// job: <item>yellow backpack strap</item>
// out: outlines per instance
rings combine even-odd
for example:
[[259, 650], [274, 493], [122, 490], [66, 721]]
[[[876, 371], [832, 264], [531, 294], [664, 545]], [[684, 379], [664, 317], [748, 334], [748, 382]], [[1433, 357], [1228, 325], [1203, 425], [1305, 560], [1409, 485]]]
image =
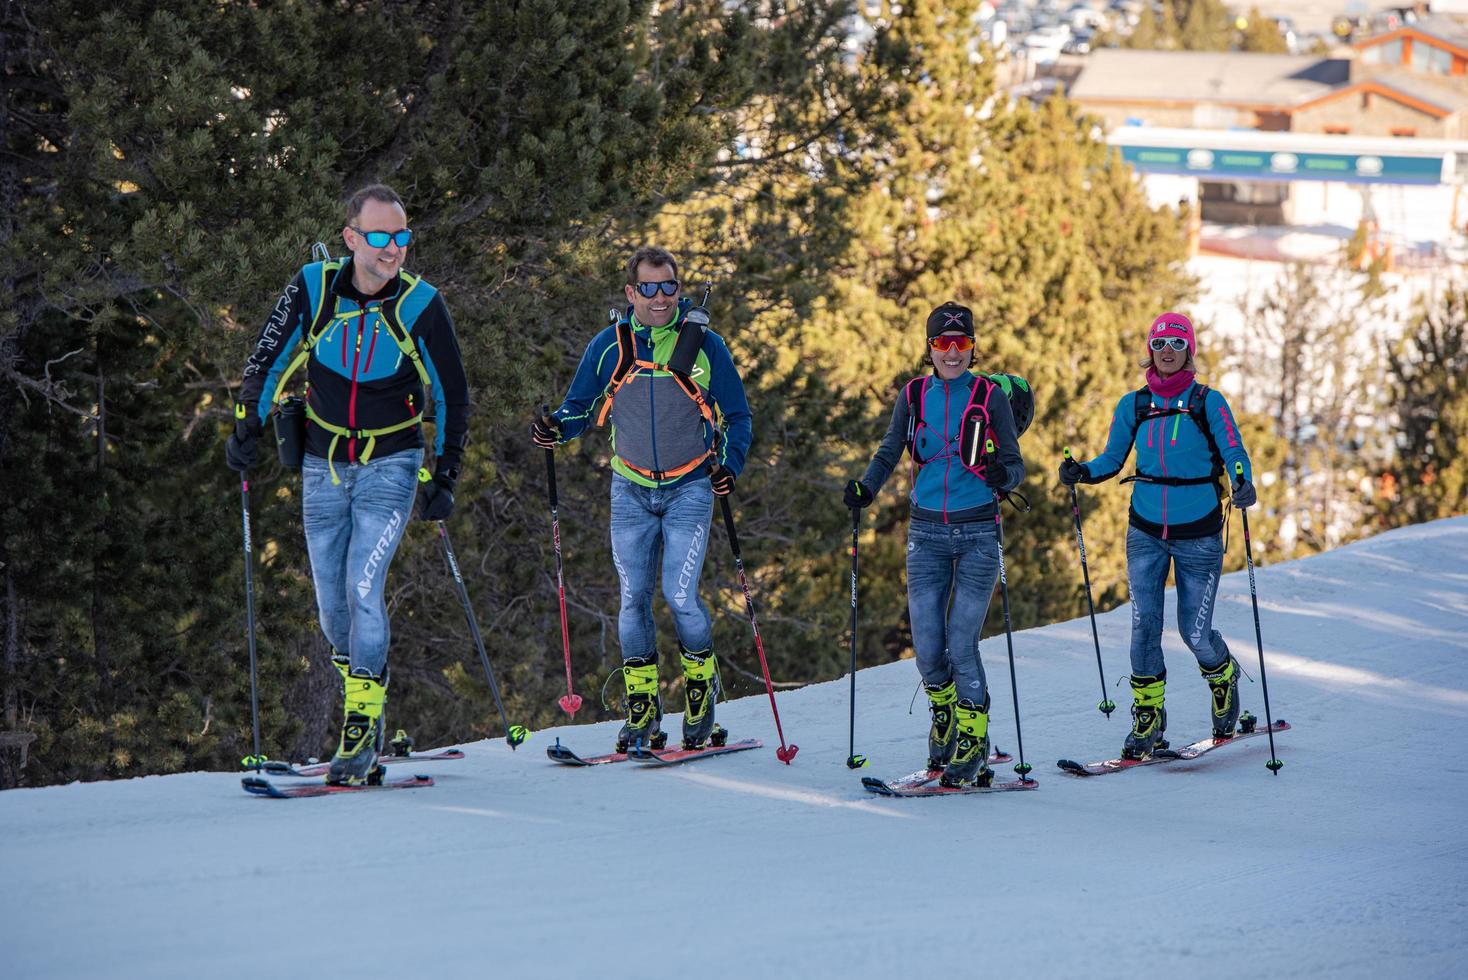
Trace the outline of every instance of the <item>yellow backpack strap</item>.
[[398, 432], [419, 424], [422, 415], [421, 411], [407, 420], [388, 426], [374, 429], [353, 429], [337, 425], [321, 418], [307, 401], [306, 414], [309, 419], [334, 436], [327, 449], [328, 468], [334, 485], [341, 484], [334, 467], [334, 452], [341, 438], [366, 439], [364, 450], [359, 458], [362, 464], [369, 463], [374, 451], [377, 437]]
[[408, 358], [414, 366], [425, 389], [431, 388], [431, 381], [416, 344], [410, 336], [399, 315], [399, 308], [404, 299], [421, 284], [422, 279], [405, 272], [400, 272], [401, 281], [406, 288], [401, 289], [398, 295], [384, 305], [382, 318], [401, 353]]

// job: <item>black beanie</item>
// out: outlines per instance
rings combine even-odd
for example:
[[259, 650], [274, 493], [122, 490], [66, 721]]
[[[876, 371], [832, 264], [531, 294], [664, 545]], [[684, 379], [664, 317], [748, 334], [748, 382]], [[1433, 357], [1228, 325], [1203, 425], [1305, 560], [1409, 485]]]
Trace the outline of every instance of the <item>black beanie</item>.
[[956, 330], [961, 331], [971, 338], [975, 337], [972, 310], [953, 301], [949, 301], [934, 309], [927, 319], [926, 328], [927, 338], [931, 339], [946, 332]]

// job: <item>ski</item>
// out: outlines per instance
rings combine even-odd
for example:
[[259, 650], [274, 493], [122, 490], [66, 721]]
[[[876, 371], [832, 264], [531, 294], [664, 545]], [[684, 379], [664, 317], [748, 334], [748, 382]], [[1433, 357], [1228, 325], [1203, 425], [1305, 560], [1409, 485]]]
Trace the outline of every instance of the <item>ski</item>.
[[[324, 776], [329, 770], [330, 762], [315, 763], [299, 766], [279, 761], [269, 760], [263, 763], [262, 769], [266, 774], [274, 776], [307, 777]], [[433, 753], [406, 755], [384, 755], [379, 757], [378, 762], [385, 765], [405, 763], [464, 759], [464, 754], [461, 750], [451, 749]]]
[[1057, 765], [1061, 770], [1079, 776], [1094, 776], [1123, 771], [1141, 766], [1177, 761], [1193, 760], [1215, 749], [1247, 738], [1290, 730], [1290, 724], [1282, 719], [1275, 722], [1272, 728], [1252, 728], [1238, 731], [1231, 737], [1219, 739], [1211, 736], [1178, 749], [1163, 749], [1146, 758], [1135, 760], [1117, 758], [1085, 764], [1066, 759], [1058, 760]]
[[[943, 773], [942, 769], [931, 770], [922, 769], [894, 779], [886, 780], [879, 780], [874, 777], [865, 777], [893, 789], [902, 789], [920, 786], [938, 779]], [[996, 747], [992, 750], [988, 760], [988, 764], [1001, 764], [1013, 761], [1012, 755]]]
[[868, 791], [881, 796], [903, 798], [963, 795], [1037, 789], [1037, 780], [1013, 778], [996, 779], [988, 786], [972, 785], [947, 787], [932, 781], [915, 785], [897, 785], [872, 777], [863, 777], [862, 786]]
[[552, 760], [565, 765], [576, 767], [594, 766], [625, 762], [630, 758], [626, 752], [614, 752], [606, 754], [588, 757], [581, 757], [557, 740], [555, 744], [547, 748], [547, 756]]
[[282, 787], [260, 777], [246, 777], [242, 779], [243, 787], [247, 793], [278, 799], [323, 796], [371, 791], [428, 787], [434, 784], [432, 777], [423, 775], [386, 779], [381, 783], [350, 786], [346, 785], [314, 784], [304, 785], [298, 784]]
[[696, 749], [679, 749], [659, 751], [653, 750], [639, 750], [636, 746], [627, 754], [636, 762], [655, 767], [676, 765], [706, 757], [760, 748], [764, 744], [759, 740], [753, 738], [721, 745], [711, 745]]

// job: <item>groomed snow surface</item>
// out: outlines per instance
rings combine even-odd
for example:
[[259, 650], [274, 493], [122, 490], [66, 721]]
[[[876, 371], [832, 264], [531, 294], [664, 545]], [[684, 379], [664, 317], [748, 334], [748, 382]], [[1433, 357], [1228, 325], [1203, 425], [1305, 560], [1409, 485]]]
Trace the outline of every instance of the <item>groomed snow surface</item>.
[[[616, 730], [611, 723], [538, 732], [513, 755], [502, 740], [466, 745], [467, 760], [424, 764], [434, 788], [292, 801], [247, 797], [236, 773], [200, 773], [7, 792], [0, 799], [0, 976], [29, 977], [845, 977], [923, 975], [991, 977], [1464, 977], [1468, 961], [1468, 517], [1386, 534], [1309, 559], [1258, 571], [1272, 713], [1295, 727], [1275, 739], [1284, 770], [1271, 776], [1262, 736], [1200, 758], [1084, 780], [1059, 772], [1055, 760], [1114, 757], [1126, 732], [1127, 687], [1108, 688], [1124, 709], [1104, 720], [1089, 626], [1085, 618], [1015, 635], [1025, 754], [1040, 782], [1038, 791], [933, 799], [882, 799], [863, 792], [859, 776], [906, 774], [924, 759], [925, 712], [907, 713], [917, 674], [909, 661], [860, 672], [856, 748], [872, 759], [864, 773], [847, 771], [847, 679], [780, 695], [786, 735], [802, 747], [792, 767], [778, 763], [767, 697], [751, 695], [718, 708], [734, 737], [760, 736], [766, 748], [655, 772], [630, 764], [578, 770], [551, 764], [543, 752], [558, 737], [583, 755], [605, 751]], [[1170, 736], [1177, 745], [1207, 734], [1207, 694], [1189, 653], [1168, 630]], [[1222, 580], [1216, 623], [1256, 683], [1244, 685], [1244, 706], [1264, 718], [1246, 572]], [[1000, 747], [1017, 749], [1003, 636], [983, 643], [994, 699], [992, 730]], [[1129, 614], [1123, 607], [1099, 618], [1107, 678], [1125, 675]], [[1063, 588], [1079, 570], [1056, 569]]]

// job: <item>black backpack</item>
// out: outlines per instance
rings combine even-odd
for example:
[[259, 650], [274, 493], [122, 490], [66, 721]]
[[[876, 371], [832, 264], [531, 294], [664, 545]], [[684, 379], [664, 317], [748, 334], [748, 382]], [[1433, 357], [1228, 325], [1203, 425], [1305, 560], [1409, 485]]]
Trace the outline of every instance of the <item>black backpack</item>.
[[1205, 437], [1212, 460], [1212, 471], [1209, 476], [1186, 478], [1143, 474], [1138, 463], [1138, 471], [1120, 482], [1144, 482], [1172, 486], [1213, 484], [1221, 500], [1224, 492], [1219, 481], [1225, 474], [1224, 462], [1206, 417], [1206, 399], [1211, 390], [1207, 385], [1196, 383], [1185, 407], [1170, 407], [1158, 408], [1151, 405], [1151, 389], [1145, 386], [1134, 392], [1135, 434], [1145, 422], [1177, 415], [1187, 415]]

